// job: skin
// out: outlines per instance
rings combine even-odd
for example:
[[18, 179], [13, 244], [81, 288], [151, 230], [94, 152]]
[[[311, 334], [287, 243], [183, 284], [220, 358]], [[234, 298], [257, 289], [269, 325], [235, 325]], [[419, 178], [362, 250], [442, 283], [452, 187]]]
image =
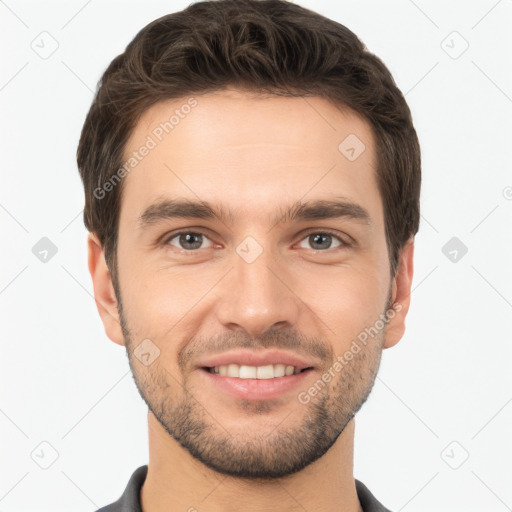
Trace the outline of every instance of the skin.
[[[354, 415], [371, 392], [383, 348], [393, 347], [403, 336], [413, 273], [413, 240], [401, 250], [397, 274], [391, 277], [384, 227], [384, 213], [376, 179], [375, 143], [368, 123], [349, 110], [342, 111], [320, 97], [294, 98], [257, 95], [234, 89], [196, 96], [198, 104], [124, 179], [118, 237], [119, 290], [116, 295], [100, 243], [94, 232], [88, 238], [89, 264], [97, 304], [108, 338], [126, 348], [137, 387], [148, 405], [149, 457], [148, 474], [140, 495], [144, 512], [180, 510], [236, 511], [242, 503], [245, 511], [285, 510], [360, 511], [353, 473]], [[260, 401], [235, 399], [209, 384], [195, 364], [214, 347], [217, 354], [237, 346], [252, 348], [275, 347], [299, 354], [316, 363], [299, 388], [272, 400]], [[139, 230], [137, 220], [146, 207], [162, 197], [179, 197], [222, 205], [233, 212], [232, 220], [168, 219]], [[371, 222], [346, 218], [277, 223], [270, 221], [294, 201], [330, 200], [341, 197], [366, 209]], [[185, 103], [185, 99], [160, 102], [143, 113], [124, 150], [127, 157], [141, 146], [154, 129]], [[400, 305], [391, 319], [340, 371], [332, 372], [333, 363], [351, 347], [351, 343], [394, 303]], [[338, 149], [338, 145], [350, 134], [356, 134], [367, 149], [351, 162]], [[264, 251], [250, 264], [235, 249], [249, 235], [257, 241]], [[145, 338], [159, 348], [159, 356], [147, 367], [133, 353]], [[331, 368], [333, 378], [306, 404], [297, 399], [298, 392], [307, 390]], [[206, 233], [193, 251], [173, 232], [183, 228]], [[310, 236], [330, 229], [340, 234], [324, 244]]]

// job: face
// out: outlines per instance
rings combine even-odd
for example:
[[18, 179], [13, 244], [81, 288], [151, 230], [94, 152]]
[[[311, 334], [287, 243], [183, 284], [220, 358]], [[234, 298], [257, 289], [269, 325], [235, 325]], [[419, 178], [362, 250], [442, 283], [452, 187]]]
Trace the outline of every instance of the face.
[[[198, 460], [218, 472], [245, 477], [278, 477], [297, 472], [326, 453], [367, 398], [379, 367], [382, 349], [397, 342], [402, 333], [412, 266], [392, 279], [385, 235], [383, 208], [376, 181], [375, 144], [368, 124], [352, 112], [342, 112], [322, 98], [289, 98], [251, 95], [233, 89], [216, 93], [159, 103], [143, 114], [126, 146], [126, 161], [137, 151], [137, 161], [124, 179], [118, 237], [118, 307], [102, 315], [109, 338], [127, 347], [131, 370], [141, 395], [165, 431]], [[388, 308], [405, 296], [397, 311]]]

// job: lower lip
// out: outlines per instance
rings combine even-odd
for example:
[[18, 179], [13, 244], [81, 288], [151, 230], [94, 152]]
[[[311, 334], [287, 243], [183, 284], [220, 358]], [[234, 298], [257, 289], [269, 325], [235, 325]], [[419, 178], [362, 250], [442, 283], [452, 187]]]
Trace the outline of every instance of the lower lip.
[[200, 369], [201, 373], [205, 375], [211, 385], [217, 386], [221, 390], [228, 393], [236, 398], [250, 400], [270, 400], [278, 398], [297, 387], [304, 381], [313, 370], [309, 369], [303, 371], [297, 374], [269, 379], [244, 379], [221, 376], [204, 369]]

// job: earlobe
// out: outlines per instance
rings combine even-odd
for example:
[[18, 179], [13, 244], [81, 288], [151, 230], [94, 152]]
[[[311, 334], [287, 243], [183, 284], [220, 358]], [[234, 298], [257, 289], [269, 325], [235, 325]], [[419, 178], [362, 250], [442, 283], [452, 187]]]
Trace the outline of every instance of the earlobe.
[[398, 269], [392, 283], [392, 305], [393, 311], [388, 313], [389, 322], [387, 327], [385, 340], [383, 348], [389, 348], [397, 344], [403, 336], [405, 329], [405, 319], [409, 309], [410, 303], [410, 298], [413, 275], [413, 266], [414, 240], [410, 239], [404, 246], [400, 252]]
[[124, 339], [117, 307], [117, 301], [109, 269], [106, 263], [102, 246], [100, 241], [95, 233], [89, 233], [87, 242], [88, 246], [88, 265], [93, 283], [95, 302], [107, 335], [111, 340], [120, 345], [124, 345]]

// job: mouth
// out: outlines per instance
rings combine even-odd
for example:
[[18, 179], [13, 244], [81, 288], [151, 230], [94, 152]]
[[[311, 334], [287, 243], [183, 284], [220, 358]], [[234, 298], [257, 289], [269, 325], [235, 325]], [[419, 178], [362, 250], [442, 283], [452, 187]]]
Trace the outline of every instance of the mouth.
[[310, 375], [315, 371], [313, 367], [302, 368], [281, 364], [258, 366], [231, 364], [211, 367], [200, 367], [199, 374], [204, 381], [204, 386], [213, 393], [213, 400], [217, 396], [227, 396], [237, 400], [254, 401], [268, 401], [286, 398], [293, 401], [299, 392], [309, 387], [306, 383]]
[[241, 365], [232, 363], [230, 364], [215, 366], [206, 366], [201, 368], [209, 373], [225, 377], [241, 379], [247, 379], [266, 380], [287, 377], [312, 370], [312, 367], [303, 367], [281, 364], [271, 364], [259, 366]]
[[197, 374], [203, 382], [204, 387], [211, 392], [213, 397], [226, 395], [237, 400], [272, 400], [289, 396], [290, 400], [292, 391], [299, 391], [306, 388], [305, 382], [313, 372], [317, 372], [317, 361], [304, 359], [301, 355], [288, 351], [273, 349], [254, 351], [242, 349], [235, 350], [200, 359], [196, 364]]

